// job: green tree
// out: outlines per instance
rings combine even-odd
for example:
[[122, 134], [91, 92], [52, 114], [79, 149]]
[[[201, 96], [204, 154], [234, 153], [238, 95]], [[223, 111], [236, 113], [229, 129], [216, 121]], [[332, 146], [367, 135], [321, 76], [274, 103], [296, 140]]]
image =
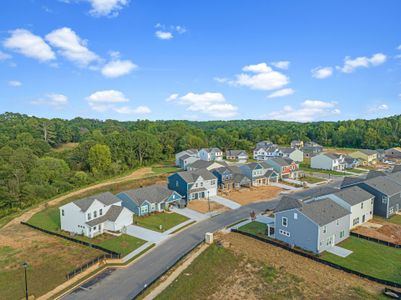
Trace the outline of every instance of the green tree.
[[89, 151], [88, 160], [90, 167], [91, 170], [94, 175], [101, 175], [106, 173], [112, 162], [111, 157], [111, 153], [110, 148], [106, 145], [101, 144], [97, 144], [92, 147], [91, 147]]

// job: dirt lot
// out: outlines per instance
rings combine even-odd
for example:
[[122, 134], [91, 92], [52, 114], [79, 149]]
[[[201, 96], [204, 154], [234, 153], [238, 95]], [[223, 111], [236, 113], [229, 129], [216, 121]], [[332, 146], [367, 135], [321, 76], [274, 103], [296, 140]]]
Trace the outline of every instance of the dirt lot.
[[65, 281], [65, 275], [76, 267], [97, 256], [102, 254], [102, 252], [42, 233], [23, 225], [17, 224], [2, 229], [0, 233], [0, 299], [22, 299], [24, 295], [24, 286], [23, 271], [20, 263], [25, 261], [29, 263], [28, 275], [28, 279], [30, 294], [38, 296], [57, 286]]
[[[401, 226], [396, 224], [390, 223], [383, 220], [373, 219], [367, 223], [363, 226], [360, 226], [353, 230], [354, 232], [371, 237], [398, 244], [401, 244]], [[377, 228], [374, 224], [379, 224], [383, 226]], [[374, 225], [370, 227], [367, 226], [370, 224]]]
[[236, 202], [242, 205], [245, 205], [249, 203], [265, 200], [272, 199], [278, 196], [283, 189], [273, 186], [262, 186], [260, 187], [242, 188], [242, 189], [229, 192], [221, 192], [220, 195]]
[[[188, 208], [192, 209], [201, 213], [205, 213], [209, 212], [208, 200], [193, 200], [188, 203]], [[210, 201], [210, 211], [225, 211], [229, 210], [228, 208], [220, 204], [213, 201]]]

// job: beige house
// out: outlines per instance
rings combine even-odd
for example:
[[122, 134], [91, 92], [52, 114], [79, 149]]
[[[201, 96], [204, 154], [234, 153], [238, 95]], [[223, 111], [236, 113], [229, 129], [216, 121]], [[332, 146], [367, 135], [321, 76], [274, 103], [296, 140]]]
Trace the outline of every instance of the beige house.
[[364, 165], [372, 164], [376, 164], [377, 162], [377, 155], [378, 155], [377, 151], [368, 149], [363, 149], [354, 152], [350, 154], [351, 157], [359, 159], [362, 163]]

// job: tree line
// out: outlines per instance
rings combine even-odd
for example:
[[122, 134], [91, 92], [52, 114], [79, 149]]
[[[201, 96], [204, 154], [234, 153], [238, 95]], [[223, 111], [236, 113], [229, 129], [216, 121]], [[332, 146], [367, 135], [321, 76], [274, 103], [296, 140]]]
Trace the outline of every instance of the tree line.
[[[399, 145], [401, 136], [401, 115], [381, 119], [306, 123], [257, 120], [217, 121], [194, 122], [190, 121], [152, 121], [142, 120], [125, 122], [77, 118], [70, 120], [41, 118], [13, 113], [0, 114], [0, 218], [13, 212], [23, 209], [43, 200], [104, 178], [117, 175], [136, 167], [171, 160], [175, 153], [184, 149], [216, 146], [224, 151], [228, 149], [243, 149], [251, 152], [256, 142], [263, 140], [268, 140], [281, 145], [289, 145], [292, 139], [308, 141], [312, 140], [326, 146], [361, 148], [387, 148]], [[75, 147], [59, 148], [69, 143], [75, 143]]]

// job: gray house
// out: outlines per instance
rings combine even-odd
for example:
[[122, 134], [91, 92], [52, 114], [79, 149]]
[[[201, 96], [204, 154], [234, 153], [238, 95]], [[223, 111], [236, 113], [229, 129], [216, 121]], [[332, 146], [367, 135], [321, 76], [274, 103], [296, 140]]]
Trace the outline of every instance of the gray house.
[[153, 212], [161, 212], [168, 209], [172, 205], [181, 205], [182, 198], [177, 192], [170, 190], [166, 187], [161, 185], [156, 184], [149, 186], [143, 187], [122, 192], [115, 196], [122, 201], [122, 205], [132, 211], [135, 215], [140, 216], [146, 215]]
[[187, 164], [186, 170], [191, 171], [199, 170], [201, 169], [205, 169], [210, 171], [214, 169], [219, 168], [223, 166], [227, 166], [227, 163], [223, 161], [211, 161], [201, 160], [197, 160], [192, 163], [188, 165]]
[[303, 147], [302, 150], [304, 153], [305, 157], [311, 157], [323, 151], [323, 146], [322, 146], [315, 142], [305, 142]]
[[178, 158], [178, 162], [177, 166], [184, 170], [186, 170], [188, 166], [189, 165], [199, 160], [199, 158], [195, 156], [191, 156], [187, 154], [184, 154]]
[[185, 150], [175, 154], [176, 164], [176, 166], [179, 166], [182, 168], [184, 167], [180, 166], [180, 159], [182, 157], [185, 155], [188, 157], [198, 158], [199, 160], [198, 151], [197, 149], [188, 149], [186, 150]]
[[212, 173], [217, 177], [218, 181], [218, 185], [221, 190], [224, 190], [237, 189], [243, 186], [248, 186], [248, 188], [251, 184], [251, 180], [246, 176], [242, 173], [240, 168], [235, 166], [232, 166], [228, 167], [223, 167], [216, 169], [212, 170]]
[[243, 174], [247, 176], [251, 181], [252, 186], [263, 186], [268, 185], [272, 182], [277, 182], [279, 177], [279, 175], [275, 172], [271, 166], [264, 162], [259, 162], [257, 163], [250, 163], [240, 166], [240, 168]]
[[246, 151], [244, 150], [227, 150], [226, 153], [226, 159], [229, 160], [235, 160], [239, 162], [244, 163], [248, 160], [248, 155]]
[[284, 197], [275, 209], [274, 237], [278, 240], [290, 245], [299, 247], [305, 250], [315, 253], [320, 253], [330, 248], [349, 237], [350, 217], [349, 219], [350, 212], [329, 198], [325, 198], [318, 200], [311, 200], [303, 202], [289, 197]]

